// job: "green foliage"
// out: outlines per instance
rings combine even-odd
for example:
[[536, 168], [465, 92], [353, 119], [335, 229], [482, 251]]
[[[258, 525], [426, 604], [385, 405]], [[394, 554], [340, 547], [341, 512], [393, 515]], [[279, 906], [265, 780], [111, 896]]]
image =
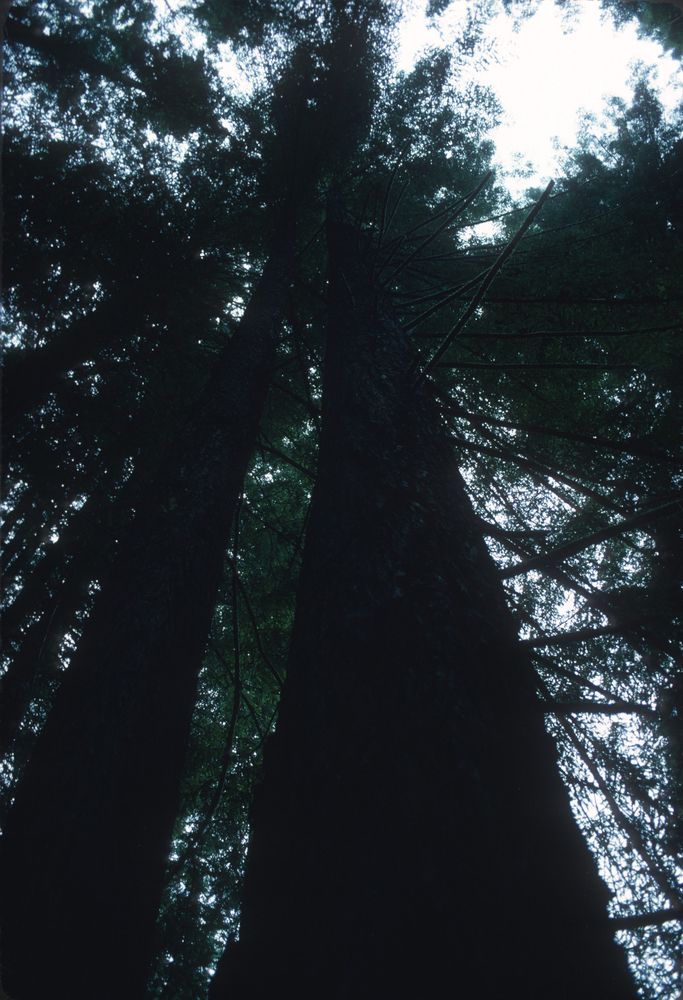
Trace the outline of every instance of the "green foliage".
[[679, 3], [665, 0], [607, 0], [600, 0], [603, 7], [618, 25], [634, 20], [638, 23], [639, 32], [642, 36], [651, 37], [657, 41], [674, 55], [680, 57], [683, 52], [683, 22]]

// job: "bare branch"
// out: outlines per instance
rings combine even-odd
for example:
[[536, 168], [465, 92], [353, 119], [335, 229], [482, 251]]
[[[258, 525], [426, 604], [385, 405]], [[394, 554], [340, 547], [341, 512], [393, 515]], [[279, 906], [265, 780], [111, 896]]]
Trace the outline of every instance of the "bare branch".
[[225, 786], [229, 769], [233, 756], [233, 747], [242, 694], [242, 687], [240, 665], [240, 647], [238, 597], [238, 575], [237, 562], [239, 543], [240, 511], [242, 500], [240, 495], [234, 517], [233, 548], [231, 562], [232, 594], [232, 622], [234, 665], [233, 670], [233, 697], [232, 708], [220, 766], [219, 778], [201, 824], [186, 846], [185, 850], [175, 863], [169, 866], [168, 879], [175, 877], [182, 869], [191, 855], [199, 846], [204, 838], [219, 805]]
[[513, 253], [526, 232], [538, 215], [554, 186], [555, 182], [551, 181], [541, 196], [532, 208], [515, 235], [510, 241], [489, 270], [478, 291], [460, 318], [449, 332], [444, 340], [418, 378], [418, 384], [429, 374], [440, 360], [454, 339], [463, 329], [476, 310], [503, 266]]
[[435, 230], [421, 241], [408, 257], [398, 264], [383, 284], [386, 288], [398, 274], [403, 270], [418, 256], [420, 252], [453, 222], [473, 202], [492, 176], [492, 172], [490, 170], [478, 185], [459, 202], [454, 210], [448, 214], [444, 222]]
[[[582, 762], [592, 777], [605, 800], [616, 823], [626, 836], [635, 852], [641, 857], [655, 885], [670, 903], [676, 912], [680, 912], [683, 907], [677, 892], [670, 885], [667, 877], [658, 867], [649, 853], [639, 830], [634, 822], [622, 811], [605, 779], [593, 762], [570, 724], [562, 716], [558, 716], [558, 722]], [[551, 700], [550, 692], [544, 682], [538, 677], [538, 686], [544, 700]]]
[[542, 570], [546, 567], [571, 557], [590, 547], [631, 531], [641, 528], [676, 510], [683, 512], [683, 504], [679, 498], [646, 511], [642, 511], [611, 525], [540, 555], [501, 570], [501, 577], [505, 579], [534, 570]]
[[578, 506], [564, 494], [556, 489], [548, 480], [552, 478], [580, 494], [588, 497], [598, 503], [602, 508], [620, 513], [625, 513], [622, 507], [616, 504], [599, 492], [573, 479], [560, 470], [547, 465], [535, 459], [517, 454], [514, 450], [504, 445], [492, 435], [487, 434], [482, 428], [482, 433], [499, 446], [495, 448], [483, 444], [472, 442], [454, 435], [453, 439], [458, 446], [479, 453], [509, 460], [525, 470], [531, 475], [543, 480], [545, 487], [578, 511]]
[[590, 640], [607, 635], [619, 634], [625, 629], [621, 626], [607, 625], [594, 628], [585, 628], [552, 635], [529, 638], [520, 640], [521, 644], [528, 647], [547, 646], [561, 646]]
[[284, 684], [282, 678], [264, 649], [261, 638], [260, 631], [249, 597], [248, 593], [242, 580], [238, 578], [239, 589], [245, 604], [246, 609], [251, 623], [254, 636], [259, 652], [264, 662], [275, 679], [281, 691]]
[[574, 363], [556, 362], [534, 363], [520, 362], [516, 363], [474, 362], [440, 362], [432, 367], [451, 369], [467, 368], [471, 369], [506, 370], [561, 370], [584, 371], [592, 373], [596, 371], [624, 371], [628, 370], [653, 371], [637, 365], [622, 363], [602, 363], [580, 362]]
[[635, 336], [644, 334], [668, 332], [681, 329], [681, 323], [671, 325], [647, 327], [623, 330], [567, 330], [549, 331], [473, 332], [464, 333], [463, 336], [467, 338], [504, 340], [526, 340], [540, 338], [594, 338]]
[[660, 714], [646, 706], [631, 702], [615, 703], [605, 703], [589, 699], [570, 702], [543, 702], [544, 712], [555, 715], [590, 714], [608, 715], [631, 714], [636, 714], [655, 722], [660, 718]]
[[511, 429], [528, 433], [586, 444], [592, 447], [600, 447], [606, 450], [655, 458], [668, 458], [667, 452], [650, 448], [645, 442], [633, 438], [620, 441], [574, 431], [562, 430], [541, 425], [523, 423], [472, 413], [454, 402], [441, 398], [441, 404], [445, 410], [463, 418], [477, 426], [489, 425]]
[[669, 922], [679, 922], [683, 921], [683, 907], [672, 907], [674, 908], [664, 909], [643, 914], [610, 918], [609, 924], [616, 930], [622, 930], [637, 929], [641, 927], [654, 926], [660, 926]]

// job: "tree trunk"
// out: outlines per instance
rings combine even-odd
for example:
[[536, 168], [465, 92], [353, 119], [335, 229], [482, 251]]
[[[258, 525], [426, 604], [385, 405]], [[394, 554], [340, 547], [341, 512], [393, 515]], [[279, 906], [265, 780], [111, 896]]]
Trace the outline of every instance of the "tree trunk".
[[475, 996], [495, 1000], [517, 993], [529, 1000], [624, 1000], [635, 995], [623, 955], [614, 943], [607, 923], [607, 893], [572, 817], [552, 744], [535, 701], [532, 668], [516, 639], [514, 626], [427, 383], [416, 390], [410, 374], [411, 350], [373, 281], [373, 253], [335, 207], [328, 230], [331, 278], [320, 464], [301, 580], [289, 671], [276, 732], [266, 751], [263, 783], [255, 798], [240, 940], [228, 946], [212, 985], [211, 1000], [264, 1000], [275, 995], [320, 998]]
[[285, 307], [294, 263], [295, 225], [324, 170], [353, 156], [369, 119], [376, 41], [386, 5], [377, 0], [352, 16], [345, 4], [330, 4], [331, 22], [326, 71], [322, 72], [305, 44], [295, 51], [272, 108], [279, 138], [271, 167], [277, 225], [271, 255], [235, 335], [205, 392], [205, 402], [190, 420], [168, 472], [141, 502], [127, 540], [93, 613], [20, 784], [9, 818], [2, 854], [3, 986], [14, 1000], [38, 1000], [57, 995], [74, 1000], [136, 1000], [143, 997], [155, 942], [155, 928], [197, 683], [233, 515], [255, 439], [274, 361], [276, 322]]
[[57, 995], [75, 1000], [143, 997], [154, 940], [154, 928], [173, 823], [177, 812], [179, 785], [198, 675], [212, 614], [232, 517], [254, 443], [273, 363], [276, 320], [285, 304], [293, 258], [293, 226], [288, 218], [242, 320], [200, 407], [180, 440], [173, 470], [152, 488], [139, 510], [86, 629], [19, 787], [4, 837], [2, 883], [4, 988], [14, 1000], [38, 1000]]

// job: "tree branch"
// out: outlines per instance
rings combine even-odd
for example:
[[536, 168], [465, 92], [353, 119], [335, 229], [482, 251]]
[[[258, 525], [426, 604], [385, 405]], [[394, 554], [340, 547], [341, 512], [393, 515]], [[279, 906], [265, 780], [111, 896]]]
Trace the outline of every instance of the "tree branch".
[[592, 546], [618, 536], [626, 532], [640, 528], [677, 509], [683, 511], [683, 507], [680, 498], [646, 511], [642, 511], [613, 525], [604, 528], [558, 547], [550, 551], [503, 569], [500, 574], [504, 580], [534, 570], [542, 570], [547, 566], [560, 562]]
[[243, 581], [238, 579], [239, 587], [251, 623], [254, 636], [259, 652], [264, 662], [277, 682], [279, 689], [282, 690], [283, 685], [283, 681], [279, 673], [266, 653], [261, 640], [260, 632], [256, 618], [247, 592]]
[[526, 340], [540, 338], [569, 338], [573, 337], [590, 338], [634, 336], [644, 334], [668, 332], [681, 329], [681, 323], [671, 325], [647, 327], [624, 330], [573, 330], [555, 331], [471, 332], [461, 335], [467, 338], [505, 340]]
[[434, 367], [449, 369], [482, 369], [503, 371], [520, 369], [529, 370], [565, 370], [594, 372], [599, 371], [653, 371], [636, 365], [621, 363], [601, 363], [579, 362], [575, 363], [555, 362], [535, 363], [519, 362], [515, 363], [475, 362], [438, 362]]
[[31, 48], [45, 56], [68, 66], [74, 70], [88, 73], [135, 90], [142, 94], [146, 93], [144, 88], [134, 79], [91, 54], [84, 45], [64, 40], [52, 35], [47, 35], [12, 18], [8, 18], [5, 28], [6, 40], [12, 44], [18, 44]]
[[541, 196], [532, 208], [515, 235], [510, 241], [489, 270], [480, 287], [463, 314], [449, 332], [442, 343], [417, 379], [418, 384], [429, 374], [440, 360], [454, 339], [462, 330], [476, 310], [503, 266], [513, 253], [526, 232], [542, 209], [543, 205], [554, 187], [555, 182], [551, 181]]
[[536, 637], [520, 640], [521, 644], [528, 647], [568, 645], [579, 642], [586, 641], [606, 635], [614, 635], [625, 631], [624, 627], [613, 625], [607, 625], [594, 628], [585, 628], [547, 636]]
[[660, 718], [660, 714], [646, 706], [631, 702], [617, 703], [605, 703], [589, 699], [570, 702], [543, 702], [544, 712], [555, 715], [588, 714], [612, 715], [625, 714], [637, 714], [651, 721], [656, 721]]
[[[486, 274], [486, 272], [481, 272], [473, 278], [455, 288], [441, 294], [438, 301], [432, 306], [422, 312], [403, 326], [404, 332], [408, 333], [416, 329], [429, 318], [438, 311], [452, 301], [461, 297], [461, 295], [477, 287]], [[434, 297], [435, 296], [422, 296], [423, 300]]]
[[672, 907], [672, 908], [655, 911], [649, 913], [610, 918], [609, 923], [616, 930], [622, 930], [637, 929], [641, 927], [654, 926], [660, 926], [666, 923], [675, 921], [679, 922], [683, 921], [683, 907]]
[[595, 683], [584, 678], [579, 674], [561, 665], [554, 661], [548, 659], [534, 650], [532, 655], [535, 662], [539, 663], [541, 668], [564, 677], [609, 699], [611, 703], [627, 706], [630, 703], [626, 701], [614, 694], [603, 686]]
[[231, 561], [232, 591], [232, 620], [234, 667], [233, 700], [231, 713], [221, 761], [219, 778], [201, 824], [186, 846], [185, 850], [175, 863], [169, 866], [168, 875], [169, 880], [175, 877], [182, 869], [190, 856], [200, 845], [214, 817], [223, 793], [233, 753], [233, 746], [242, 693], [242, 687], [240, 665], [240, 648], [238, 598], [238, 574], [237, 563], [239, 543], [240, 512], [242, 499], [240, 495], [235, 511], [234, 520], [233, 548]]
[[[683, 907], [677, 892], [670, 885], [667, 877], [657, 866], [648, 851], [641, 835], [634, 822], [622, 811], [602, 774], [594, 764], [569, 723], [562, 716], [558, 716], [558, 723], [562, 727], [580, 759], [592, 777], [605, 800], [615, 821], [625, 834], [636, 853], [640, 856], [656, 886], [678, 913]], [[544, 700], [551, 700], [550, 692], [541, 678], [537, 678], [538, 686]]]
[[478, 185], [459, 202], [456, 207], [434, 231], [422, 240], [412, 252], [402, 261], [398, 264], [389, 276], [382, 284], [386, 287], [417, 257], [419, 253], [467, 209], [488, 182], [493, 175], [490, 170]]
[[472, 413], [454, 402], [441, 398], [441, 404], [445, 410], [463, 418], [477, 426], [486, 424], [528, 433], [586, 444], [592, 447], [601, 447], [607, 450], [654, 458], [668, 458], [667, 452], [654, 450], [645, 444], [633, 439], [618, 441], [597, 436], [552, 428], [536, 424], [519, 423], [489, 416], [482, 416]]
[[623, 514], [624, 510], [597, 491], [572, 479], [560, 470], [553, 468], [533, 459], [518, 454], [510, 448], [504, 445], [493, 435], [489, 435], [482, 429], [481, 433], [497, 444], [497, 448], [468, 441], [454, 435], [453, 439], [457, 445], [466, 449], [495, 457], [509, 460], [521, 467], [531, 475], [543, 480], [546, 487], [566, 503], [578, 510], [577, 506], [548, 482], [549, 477], [554, 479], [579, 493], [592, 499], [605, 509]]

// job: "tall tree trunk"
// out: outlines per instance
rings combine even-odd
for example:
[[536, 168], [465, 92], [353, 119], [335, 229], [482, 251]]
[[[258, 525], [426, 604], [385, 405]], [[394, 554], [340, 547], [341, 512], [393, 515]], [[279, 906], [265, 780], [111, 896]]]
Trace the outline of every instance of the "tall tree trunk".
[[326, 72], [322, 72], [305, 44], [295, 52], [274, 110], [279, 137], [272, 167], [277, 224], [272, 252], [237, 331], [205, 392], [205, 402], [188, 423], [171, 468], [140, 505], [125, 545], [86, 627], [79, 648], [20, 783], [2, 846], [3, 986], [14, 1000], [38, 1000], [57, 995], [76, 1000], [142, 999], [154, 950], [155, 928], [200, 665], [217, 592], [231, 521], [252, 451], [274, 361], [276, 321], [285, 307], [293, 267], [295, 224], [324, 169], [355, 153], [357, 134], [367, 126], [372, 93], [373, 35], [386, 11], [381, 0], [354, 4], [353, 11], [333, 0], [327, 13], [331, 19]]
[[514, 625], [428, 386], [416, 388], [410, 374], [411, 350], [372, 279], [373, 253], [336, 207], [328, 228], [331, 278], [319, 478], [308, 533], [289, 670], [276, 733], [267, 749], [263, 784], [257, 792], [239, 941], [228, 946], [213, 982], [211, 1000], [264, 1000], [276, 995], [319, 998], [474, 996], [494, 1000], [517, 993], [529, 1000], [622, 1000], [635, 996], [623, 955], [612, 940], [606, 913], [607, 895], [573, 819], [535, 696], [532, 670], [516, 639]]
[[253, 446], [273, 363], [276, 320], [285, 304], [293, 258], [293, 225], [287, 219], [244, 316], [199, 409], [180, 440], [175, 465], [142, 503], [94, 611], [23, 777], [7, 825], [2, 854], [3, 986], [14, 1000], [43, 1000], [46, 996], [136, 998], [144, 996], [164, 869], [178, 803], [179, 785], [198, 674], [220, 578], [231, 520]]

